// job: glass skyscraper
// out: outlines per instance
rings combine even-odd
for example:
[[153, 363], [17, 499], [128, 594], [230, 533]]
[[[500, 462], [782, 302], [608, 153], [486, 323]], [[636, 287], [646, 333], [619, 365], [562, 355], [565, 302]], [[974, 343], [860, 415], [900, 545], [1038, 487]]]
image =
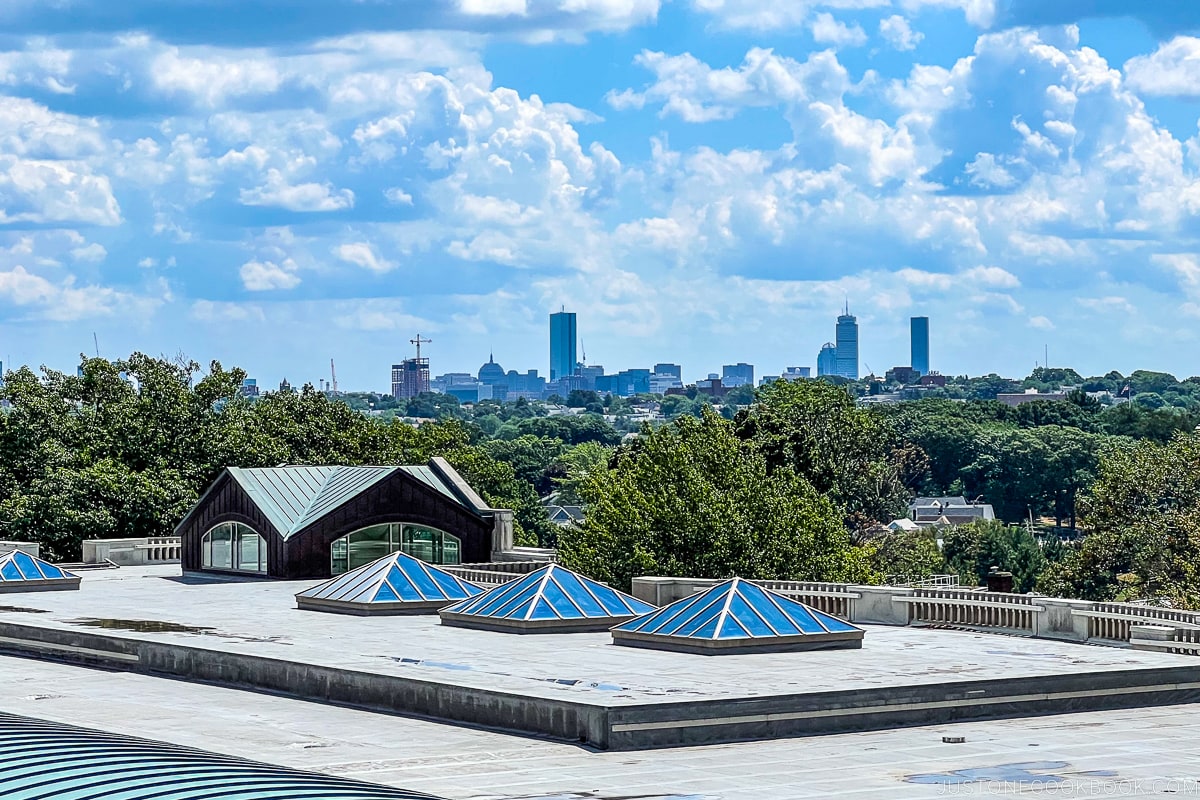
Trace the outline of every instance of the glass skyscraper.
[[859, 376], [859, 334], [856, 318], [848, 313], [848, 305], [844, 313], [838, 317], [836, 328], [836, 363], [835, 374], [853, 380], [857, 380]]
[[922, 375], [929, 375], [929, 317], [912, 317], [911, 322], [911, 368]]
[[553, 382], [575, 374], [577, 367], [577, 346], [576, 313], [564, 311], [550, 315], [550, 381]]
[[837, 365], [836, 346], [832, 343], [826, 343], [822, 347], [818, 356], [817, 363], [817, 375], [820, 376], [832, 375], [836, 374]]

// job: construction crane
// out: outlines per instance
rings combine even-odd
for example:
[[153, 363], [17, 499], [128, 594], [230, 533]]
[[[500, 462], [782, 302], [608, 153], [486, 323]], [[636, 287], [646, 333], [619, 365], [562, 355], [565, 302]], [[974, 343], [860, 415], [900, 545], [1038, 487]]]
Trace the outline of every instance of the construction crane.
[[582, 358], [581, 362], [583, 366], [587, 367], [586, 346], [581, 336], [580, 338], [580, 346]]
[[338, 392], [335, 366], [334, 359], [331, 357], [331, 380], [330, 385], [331, 391], [334, 396], [337, 396]]
[[98, 339], [97, 334], [93, 331], [94, 349], [95, 347], [96, 359], [100, 358], [100, 353], [98, 343]]
[[433, 341], [429, 339], [423, 339], [420, 333], [418, 333], [415, 338], [409, 341], [416, 346], [416, 357], [419, 362], [421, 359], [421, 345], [430, 343]]

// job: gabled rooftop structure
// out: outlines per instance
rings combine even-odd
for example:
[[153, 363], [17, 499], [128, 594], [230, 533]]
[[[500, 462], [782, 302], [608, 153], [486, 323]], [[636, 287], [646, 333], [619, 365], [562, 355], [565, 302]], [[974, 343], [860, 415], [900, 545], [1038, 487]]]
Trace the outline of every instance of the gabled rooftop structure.
[[482, 588], [403, 552], [396, 552], [297, 594], [296, 601], [299, 609], [368, 616], [416, 613], [436, 610], [445, 606], [484, 593]]
[[0, 556], [0, 593], [57, 590], [75, 590], [79, 588], [80, 577], [38, 558], [19, 550], [15, 550]]
[[439, 612], [443, 624], [497, 631], [527, 633], [601, 631], [637, 616], [654, 611], [654, 606], [556, 564], [550, 564], [527, 574], [521, 579], [493, 588], [484, 594], [443, 609]]
[[614, 644], [710, 655], [720, 654], [854, 648], [862, 647], [863, 630], [842, 620], [740, 578], [735, 578], [716, 585], [693, 597], [684, 598], [612, 629]]
[[512, 512], [490, 508], [445, 459], [434, 458], [426, 465], [392, 466], [284, 466], [265, 468], [230, 467], [223, 471], [178, 526], [184, 572], [237, 573], [287, 579], [331, 577], [355, 569], [392, 552], [403, 551], [435, 564], [489, 561], [493, 552], [511, 548]]

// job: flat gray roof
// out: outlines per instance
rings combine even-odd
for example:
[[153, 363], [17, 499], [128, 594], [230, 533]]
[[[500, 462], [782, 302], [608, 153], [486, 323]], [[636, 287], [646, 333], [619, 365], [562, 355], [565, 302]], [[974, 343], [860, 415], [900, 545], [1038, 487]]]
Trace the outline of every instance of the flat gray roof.
[[[640, 800], [796, 800], [800, 798], [925, 798], [1016, 794], [1016, 781], [1024, 781], [1029, 796], [1127, 796], [1168, 792], [1184, 797], [1200, 795], [1200, 704], [919, 727], [894, 730], [636, 752], [594, 752], [571, 745], [141, 675], [108, 672], [34, 660], [0, 657], [0, 711], [142, 737], [429, 793], [455, 800], [601, 800], [636, 797]], [[943, 744], [942, 736], [964, 736], [964, 744]]]
[[[1164, 667], [1200, 667], [1195, 657], [962, 631], [867, 625], [862, 649], [711, 657], [613, 646], [610, 633], [524, 635], [464, 629], [441, 625], [436, 614], [402, 617], [355, 617], [297, 610], [292, 595], [320, 581], [282, 581], [184, 582], [176, 565], [84, 572], [80, 591], [7, 596], [4, 603], [41, 610], [46, 613], [0, 611], [0, 621], [177, 644], [477, 688], [612, 707], [671, 701], [765, 697], [775, 695], [1057, 675]], [[147, 621], [151, 630], [125, 630], [111, 620]], [[154, 630], [161, 624], [198, 629], [192, 632]]]

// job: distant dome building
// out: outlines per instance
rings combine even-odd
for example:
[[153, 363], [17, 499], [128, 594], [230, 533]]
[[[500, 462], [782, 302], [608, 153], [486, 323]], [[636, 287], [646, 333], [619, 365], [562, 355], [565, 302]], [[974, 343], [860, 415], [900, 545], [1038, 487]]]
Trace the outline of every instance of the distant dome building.
[[489, 361], [481, 366], [478, 372], [478, 379], [480, 383], [491, 386], [507, 384], [508, 380], [506, 371], [498, 364], [494, 362], [494, 358], [489, 354]]

